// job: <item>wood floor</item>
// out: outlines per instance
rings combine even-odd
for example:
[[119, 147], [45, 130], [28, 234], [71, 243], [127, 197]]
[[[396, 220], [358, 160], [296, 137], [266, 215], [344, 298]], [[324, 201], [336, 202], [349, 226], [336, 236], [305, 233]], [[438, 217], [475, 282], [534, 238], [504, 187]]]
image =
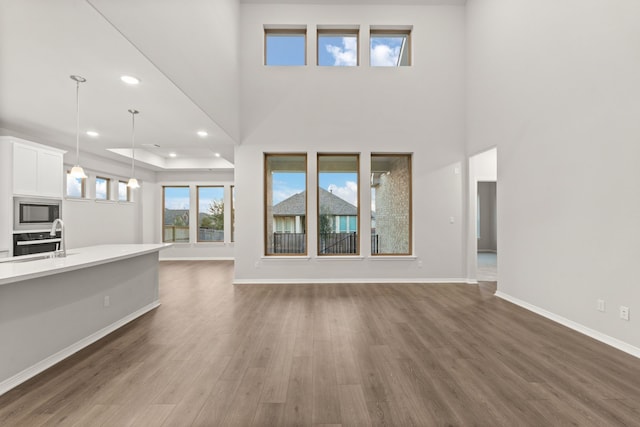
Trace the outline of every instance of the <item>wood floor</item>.
[[161, 264], [161, 294], [162, 306], [8, 393], [0, 397], [0, 426], [74, 425], [81, 426], [339, 426], [474, 426], [640, 426], [640, 360], [625, 354], [494, 297], [492, 285], [307, 285], [231, 286], [232, 262], [166, 262]]

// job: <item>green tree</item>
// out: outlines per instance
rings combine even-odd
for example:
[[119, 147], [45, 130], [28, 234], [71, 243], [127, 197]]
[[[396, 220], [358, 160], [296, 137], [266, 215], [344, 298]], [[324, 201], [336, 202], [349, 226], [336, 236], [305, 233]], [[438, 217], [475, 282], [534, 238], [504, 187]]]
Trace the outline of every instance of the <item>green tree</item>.
[[187, 226], [188, 224], [188, 217], [186, 218], [182, 215], [178, 215], [174, 218], [173, 225], [176, 226]]
[[[210, 226], [206, 226], [217, 230], [224, 230], [224, 201], [220, 200], [214, 200], [209, 204], [209, 209], [210, 215], [205, 218], [210, 218]], [[203, 221], [203, 228], [204, 226], [204, 218]]]
[[319, 218], [319, 232], [321, 235], [330, 234], [334, 232], [334, 217], [326, 213], [326, 209], [321, 208], [321, 212]]

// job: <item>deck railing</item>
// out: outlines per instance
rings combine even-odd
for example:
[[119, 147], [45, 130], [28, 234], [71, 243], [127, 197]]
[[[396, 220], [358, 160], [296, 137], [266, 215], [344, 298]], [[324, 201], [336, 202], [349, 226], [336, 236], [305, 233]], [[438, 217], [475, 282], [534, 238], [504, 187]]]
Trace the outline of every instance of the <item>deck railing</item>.
[[[357, 253], [358, 236], [356, 232], [351, 233], [332, 233], [320, 234], [319, 239], [319, 254], [353, 254]], [[275, 254], [305, 254], [305, 233], [289, 233], [275, 232], [273, 235], [273, 247], [270, 253]], [[371, 234], [371, 254], [377, 254], [379, 250], [379, 236], [376, 234]]]

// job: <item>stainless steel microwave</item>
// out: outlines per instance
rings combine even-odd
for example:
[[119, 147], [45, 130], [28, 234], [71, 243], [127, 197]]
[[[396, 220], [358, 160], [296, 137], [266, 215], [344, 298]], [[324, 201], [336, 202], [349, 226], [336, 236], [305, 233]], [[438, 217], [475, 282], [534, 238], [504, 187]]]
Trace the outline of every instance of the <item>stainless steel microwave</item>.
[[14, 230], [30, 230], [47, 229], [51, 227], [55, 219], [61, 218], [62, 204], [62, 200], [58, 199], [34, 198], [26, 198], [16, 197], [14, 200]]

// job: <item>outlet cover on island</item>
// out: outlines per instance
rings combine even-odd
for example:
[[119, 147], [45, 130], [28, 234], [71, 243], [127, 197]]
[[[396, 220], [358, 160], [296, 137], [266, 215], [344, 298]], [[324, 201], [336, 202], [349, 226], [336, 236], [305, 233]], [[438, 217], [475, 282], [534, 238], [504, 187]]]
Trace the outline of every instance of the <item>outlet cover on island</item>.
[[603, 312], [605, 311], [605, 301], [601, 299], [600, 299], [598, 300], [597, 301], [597, 310]]

